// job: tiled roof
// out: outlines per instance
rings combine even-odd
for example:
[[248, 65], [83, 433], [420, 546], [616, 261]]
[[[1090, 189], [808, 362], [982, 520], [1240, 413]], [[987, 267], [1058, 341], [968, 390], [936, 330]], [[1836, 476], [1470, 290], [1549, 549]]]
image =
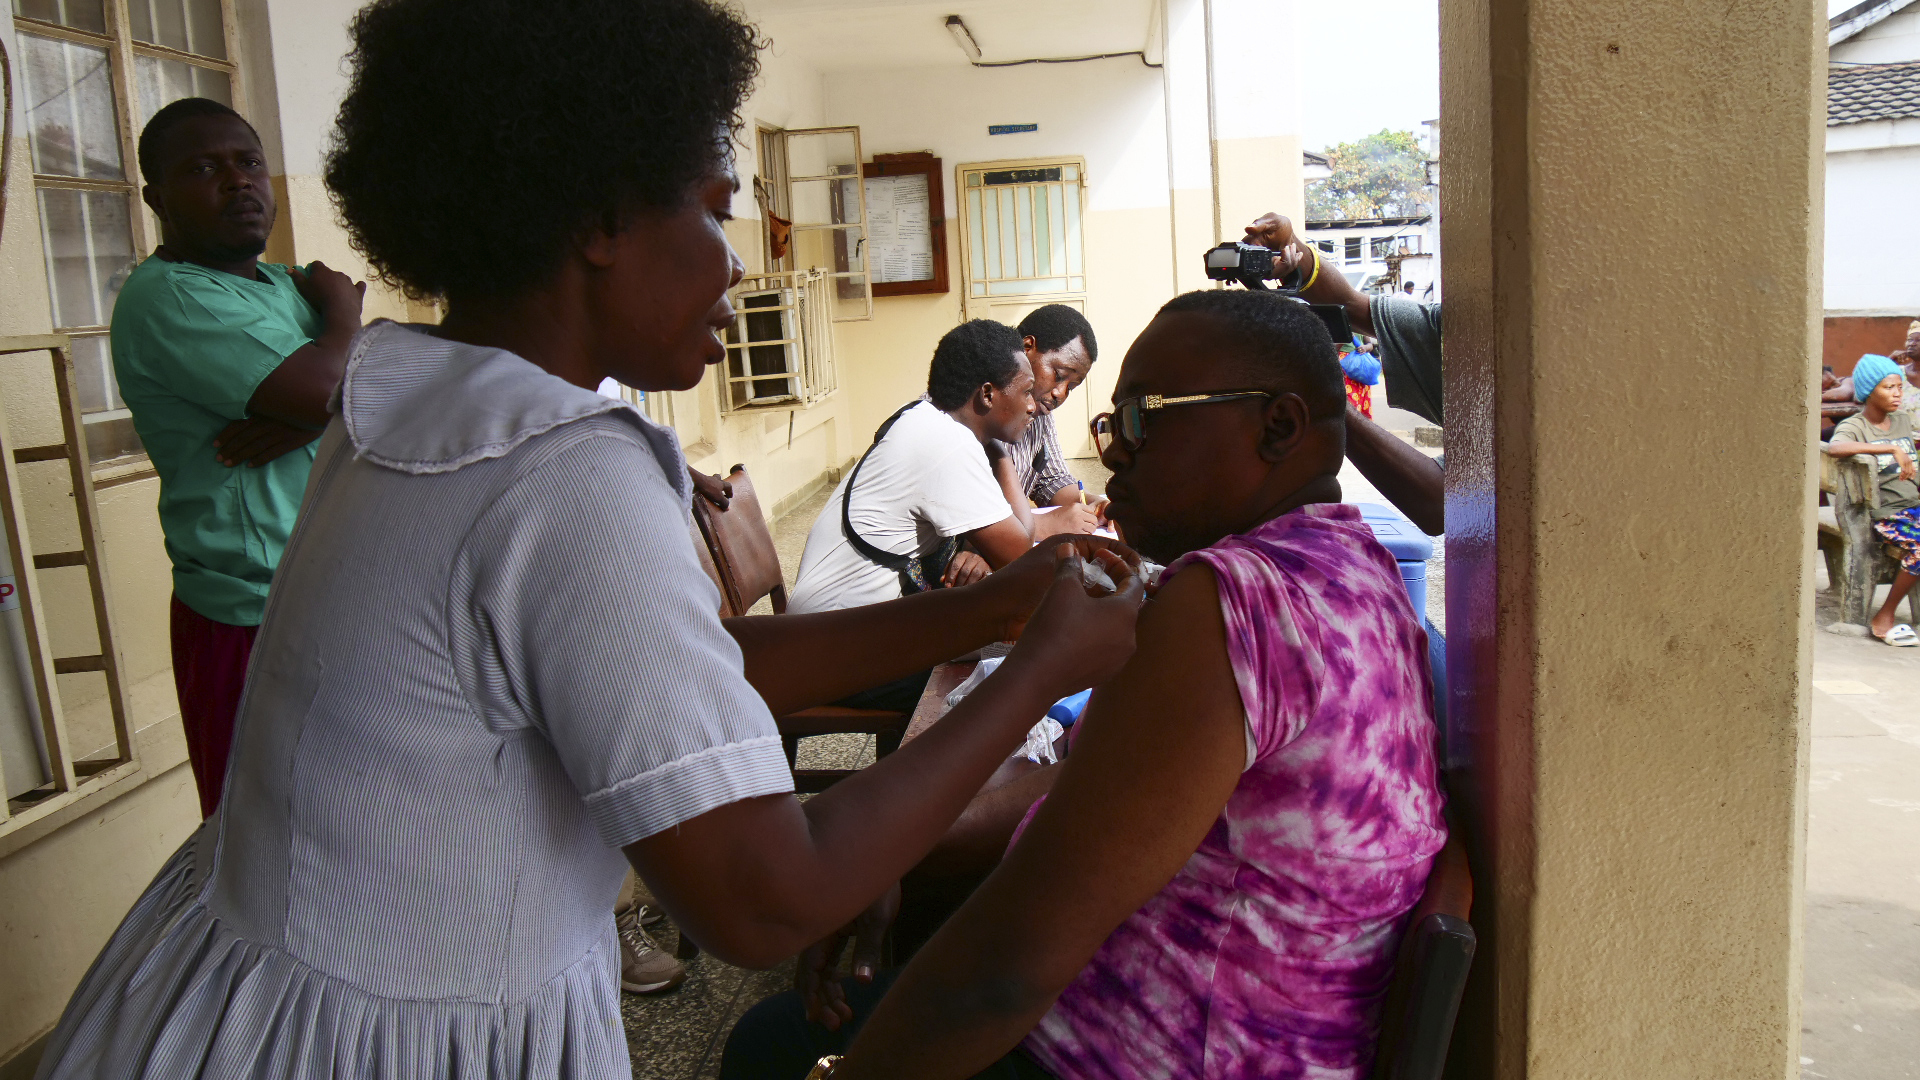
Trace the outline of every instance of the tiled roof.
[[1920, 61], [1884, 64], [1834, 65], [1829, 68], [1827, 125], [1831, 126], [1899, 118], [1920, 117]]

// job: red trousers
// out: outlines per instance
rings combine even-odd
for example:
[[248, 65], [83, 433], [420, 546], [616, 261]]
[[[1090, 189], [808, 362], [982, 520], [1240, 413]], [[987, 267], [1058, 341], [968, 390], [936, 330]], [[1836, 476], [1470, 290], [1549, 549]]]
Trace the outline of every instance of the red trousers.
[[237, 626], [213, 621], [192, 610], [176, 597], [172, 598], [170, 623], [173, 670], [189, 756], [204, 816], [211, 817], [218, 806], [222, 794], [235, 721], [257, 626]]

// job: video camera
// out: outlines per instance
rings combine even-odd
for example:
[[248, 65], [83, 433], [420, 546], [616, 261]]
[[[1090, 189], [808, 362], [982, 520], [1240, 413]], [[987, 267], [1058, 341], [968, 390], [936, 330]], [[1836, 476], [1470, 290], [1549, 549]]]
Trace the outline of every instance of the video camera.
[[1298, 295], [1304, 281], [1301, 273], [1297, 268], [1272, 290], [1265, 282], [1274, 278], [1278, 262], [1275, 252], [1263, 246], [1239, 242], [1225, 242], [1205, 252], [1206, 275], [1212, 280], [1237, 282], [1247, 289], [1276, 292], [1291, 302], [1307, 304], [1326, 327], [1332, 340], [1338, 345], [1352, 341], [1353, 333], [1344, 305], [1311, 304]]

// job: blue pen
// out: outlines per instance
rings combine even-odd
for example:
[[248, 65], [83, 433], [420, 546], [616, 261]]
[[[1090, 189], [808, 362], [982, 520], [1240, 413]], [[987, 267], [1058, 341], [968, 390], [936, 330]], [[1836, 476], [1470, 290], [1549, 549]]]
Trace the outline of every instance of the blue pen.
[[1087, 500], [1085, 490], [1084, 481], [1077, 481], [1076, 482], [1079, 489], [1081, 502], [1083, 505], [1087, 505]]

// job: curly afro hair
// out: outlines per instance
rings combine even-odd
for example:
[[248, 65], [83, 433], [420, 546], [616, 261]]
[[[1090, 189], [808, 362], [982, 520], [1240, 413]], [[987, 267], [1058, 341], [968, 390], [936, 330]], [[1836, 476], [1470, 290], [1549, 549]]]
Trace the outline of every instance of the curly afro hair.
[[352, 81], [341, 108], [324, 176], [353, 241], [383, 279], [416, 298], [510, 297], [551, 279], [582, 230], [640, 209], [679, 207], [694, 183], [729, 158], [741, 106], [759, 70], [756, 31], [725, 8], [707, 0], [374, 0], [352, 20]]
[[934, 405], [944, 411], [951, 412], [963, 406], [982, 385], [989, 383], [1003, 389], [1016, 377], [1023, 359], [1023, 341], [1018, 331], [994, 320], [976, 319], [964, 323], [947, 332], [938, 343], [930, 367], [928, 395]]

